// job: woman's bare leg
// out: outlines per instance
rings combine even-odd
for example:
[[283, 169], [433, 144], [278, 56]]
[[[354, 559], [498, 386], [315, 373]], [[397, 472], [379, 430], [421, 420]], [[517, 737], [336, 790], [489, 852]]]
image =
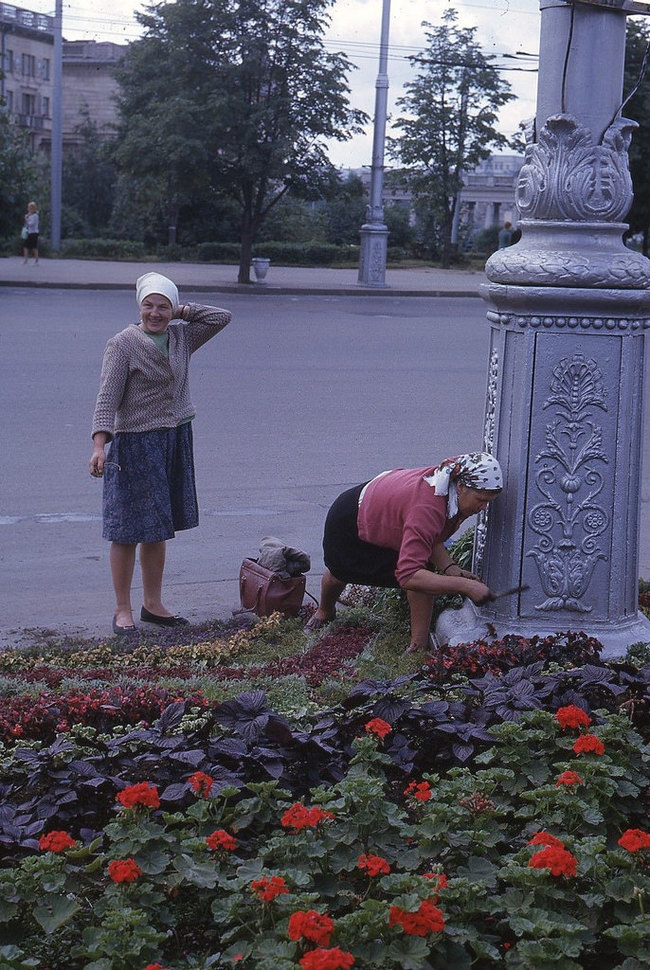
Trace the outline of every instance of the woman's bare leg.
[[434, 596], [430, 594], [408, 590], [407, 594], [410, 610], [411, 642], [408, 651], [412, 652], [429, 649], [430, 639], [430, 629], [433, 610]]
[[139, 555], [143, 586], [143, 604], [148, 611], [158, 616], [169, 617], [174, 616], [164, 606], [162, 602], [162, 584], [166, 555], [166, 541], [150, 543], [141, 543]]
[[110, 563], [112, 579], [116, 600], [115, 622], [118, 626], [128, 627], [133, 625], [133, 619], [131, 601], [131, 588], [135, 563], [135, 544], [125, 544], [112, 542], [110, 548]]
[[319, 606], [310, 619], [307, 627], [311, 629], [317, 629], [324, 624], [334, 619], [336, 615], [336, 602], [346, 586], [347, 585], [334, 577], [328, 569], [326, 569], [321, 580], [321, 594]]

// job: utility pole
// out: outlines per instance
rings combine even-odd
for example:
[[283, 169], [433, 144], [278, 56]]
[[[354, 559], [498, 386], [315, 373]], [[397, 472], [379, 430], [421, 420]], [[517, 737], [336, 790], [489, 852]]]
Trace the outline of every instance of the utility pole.
[[379, 71], [376, 81], [376, 89], [370, 195], [370, 200], [366, 215], [367, 221], [361, 228], [360, 257], [358, 279], [360, 285], [376, 287], [385, 287], [388, 229], [384, 223], [383, 194], [384, 159], [387, 116], [387, 101], [389, 84], [387, 68], [390, 15], [390, 0], [383, 0], [380, 45]]
[[623, 245], [624, 220], [634, 199], [627, 152], [636, 123], [621, 117], [627, 14], [650, 14], [650, 5], [632, 0], [541, 0], [539, 79], [536, 116], [516, 190], [521, 241], [489, 257], [483, 290], [491, 329], [483, 449], [497, 456], [504, 471], [505, 491], [478, 520], [473, 565], [493, 590], [521, 587], [521, 592], [476, 609], [469, 601], [453, 618], [448, 610], [436, 630], [442, 640], [457, 642], [485, 635], [488, 625], [499, 635], [544, 636], [560, 631], [583, 631], [603, 643], [603, 657], [622, 656], [631, 643], [650, 640], [650, 622], [638, 609], [638, 548], [645, 336], [650, 328], [650, 261]]
[[63, 93], [62, 72], [62, 0], [56, 0], [54, 27], [53, 79], [52, 118], [51, 145], [51, 246], [55, 252], [59, 249], [61, 240], [61, 203], [62, 181], [62, 97]]

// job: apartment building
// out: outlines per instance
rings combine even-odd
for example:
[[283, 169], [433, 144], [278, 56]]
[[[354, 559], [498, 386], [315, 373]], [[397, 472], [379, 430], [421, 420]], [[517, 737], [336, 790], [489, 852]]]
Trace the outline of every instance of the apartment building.
[[[17, 124], [27, 131], [32, 149], [50, 152], [53, 85], [54, 18], [0, 1], [0, 101]], [[124, 53], [126, 46], [90, 41], [64, 41], [63, 46], [62, 78], [63, 98], [62, 107], [64, 148], [73, 146], [80, 139], [75, 130], [87, 113], [101, 128], [110, 128], [116, 117], [114, 97], [118, 87], [112, 72]]]

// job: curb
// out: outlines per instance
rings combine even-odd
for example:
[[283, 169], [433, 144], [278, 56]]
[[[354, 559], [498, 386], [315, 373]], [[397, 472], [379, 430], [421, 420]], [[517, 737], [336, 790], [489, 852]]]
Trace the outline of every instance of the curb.
[[[182, 286], [191, 292], [236, 293], [251, 295], [276, 295], [353, 296], [357, 297], [374, 296], [431, 298], [480, 298], [479, 290], [443, 290], [437, 289], [415, 290], [394, 289], [390, 286], [380, 287], [360, 287], [320, 288], [311, 286], [299, 287], [253, 283], [249, 284], [225, 283], [210, 285], [189, 283]], [[20, 281], [0, 280], [0, 287], [78, 290], [133, 290], [133, 283], [95, 283]]]

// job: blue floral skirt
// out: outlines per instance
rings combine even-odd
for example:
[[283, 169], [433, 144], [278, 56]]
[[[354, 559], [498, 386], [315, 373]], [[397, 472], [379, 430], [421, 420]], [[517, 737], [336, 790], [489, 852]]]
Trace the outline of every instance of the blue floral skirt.
[[103, 483], [103, 536], [106, 540], [127, 544], [160, 542], [173, 537], [176, 532], [198, 526], [198, 507], [195, 482], [192, 429], [191, 421], [174, 428], [137, 433], [118, 433], [111, 442], [107, 454]]

